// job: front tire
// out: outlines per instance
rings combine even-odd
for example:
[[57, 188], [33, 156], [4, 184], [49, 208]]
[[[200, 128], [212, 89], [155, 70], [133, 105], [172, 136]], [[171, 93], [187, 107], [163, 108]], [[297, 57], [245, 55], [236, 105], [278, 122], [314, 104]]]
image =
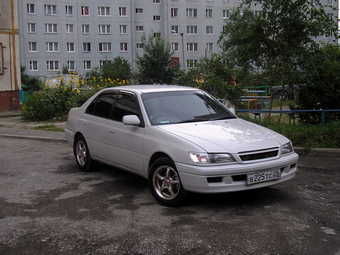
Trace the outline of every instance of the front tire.
[[149, 186], [150, 190], [155, 199], [162, 205], [167, 206], [179, 206], [183, 202], [185, 198], [187, 193], [183, 187], [181, 183], [180, 178], [175, 165], [172, 160], [166, 157], [163, 157], [158, 159], [154, 162], [150, 168], [149, 177], [148, 176]]
[[89, 172], [93, 170], [94, 161], [93, 161], [89, 150], [85, 139], [81, 134], [80, 136], [78, 136], [75, 142], [74, 149], [76, 160], [78, 167], [81, 171]]

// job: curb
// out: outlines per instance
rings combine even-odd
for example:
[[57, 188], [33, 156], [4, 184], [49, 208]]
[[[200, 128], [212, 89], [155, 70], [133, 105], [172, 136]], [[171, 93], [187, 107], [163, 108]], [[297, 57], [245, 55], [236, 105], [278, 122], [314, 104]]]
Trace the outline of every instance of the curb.
[[294, 147], [294, 151], [298, 154], [300, 155], [321, 156], [326, 156], [339, 157], [340, 155], [340, 149], [334, 148], [314, 148], [308, 149], [310, 150], [300, 147]]
[[11, 138], [21, 139], [38, 140], [51, 142], [66, 143], [68, 143], [67, 142], [66, 138], [55, 138], [51, 137], [35, 136], [23, 135], [5, 134], [0, 134], [0, 137]]

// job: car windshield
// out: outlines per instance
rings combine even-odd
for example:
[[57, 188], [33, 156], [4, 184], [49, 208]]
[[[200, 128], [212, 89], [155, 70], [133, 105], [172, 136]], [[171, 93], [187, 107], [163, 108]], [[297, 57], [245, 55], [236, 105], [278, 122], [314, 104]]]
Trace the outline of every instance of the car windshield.
[[152, 125], [169, 124], [186, 123], [191, 122], [206, 121], [226, 119], [236, 118], [236, 116], [217, 100], [212, 97], [208, 94], [198, 90], [196, 91], [186, 91], [164, 92], [147, 93], [142, 95], [145, 108]]

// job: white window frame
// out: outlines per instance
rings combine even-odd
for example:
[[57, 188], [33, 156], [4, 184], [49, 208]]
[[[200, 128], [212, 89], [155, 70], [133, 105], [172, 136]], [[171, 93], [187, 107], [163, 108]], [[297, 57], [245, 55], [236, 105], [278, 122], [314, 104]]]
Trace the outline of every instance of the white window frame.
[[73, 42], [67, 42], [67, 51], [68, 53], [73, 52], [75, 52], [75, 43]]
[[120, 52], [128, 52], [128, 44], [125, 42], [121, 43], [120, 44]]
[[29, 42], [29, 52], [38, 52], [38, 47], [37, 42]]
[[59, 52], [59, 43], [57, 42], [46, 42], [45, 44], [46, 52]]
[[171, 18], [175, 18], [179, 17], [179, 12], [178, 8], [171, 8]]
[[161, 16], [159, 15], [154, 15], [153, 17], [153, 21], [161, 21]]
[[144, 26], [136, 26], [136, 32], [143, 32], [144, 30]]
[[119, 25], [119, 34], [127, 34], [127, 25]]
[[89, 42], [84, 42], [83, 45], [82, 49], [84, 53], [85, 52], [91, 52], [91, 43]]
[[153, 0], [153, 4], [160, 4], [160, 0]]
[[45, 23], [45, 33], [58, 33], [58, 24], [50, 23]]
[[172, 25], [171, 28], [171, 33], [176, 35], [177, 34], [178, 36], [179, 30], [179, 26], [175, 25]]
[[73, 34], [74, 32], [74, 24], [66, 24], [66, 33], [69, 34]]
[[38, 61], [31, 61], [29, 62], [30, 70], [31, 71], [39, 71]]
[[197, 35], [198, 33], [198, 27], [196, 26], [187, 26], [187, 35]]
[[230, 10], [229, 9], [226, 9], [222, 10], [222, 18], [224, 19], [228, 19], [230, 14]]
[[68, 16], [73, 16], [73, 6], [69, 5], [66, 5], [65, 8], [65, 15]]
[[198, 52], [198, 43], [187, 43], [187, 52]]
[[44, 5], [44, 14], [47, 15], [57, 15], [57, 6], [55, 5]]
[[171, 49], [176, 52], [179, 52], [179, 43], [175, 42], [174, 42], [172, 43], [171, 44]]
[[82, 34], [90, 34], [90, 25], [88, 24], [82, 24]]
[[206, 46], [207, 52], [213, 52], [214, 50], [214, 44], [212, 43], [206, 43]]
[[50, 61], [46, 61], [46, 70], [49, 71], [58, 71], [60, 70], [59, 67], [60, 69], [59, 65], [59, 61], [48, 60]]
[[81, 6], [81, 16], [90, 16], [90, 7], [88, 6]]
[[127, 17], [127, 7], [119, 7], [119, 17]]
[[143, 8], [136, 8], [135, 11], [136, 14], [143, 14]]
[[195, 8], [187, 8], [186, 11], [186, 17], [191, 18], [197, 18], [198, 16], [198, 10]]
[[110, 17], [111, 15], [111, 7], [99, 6], [98, 9], [98, 16], [101, 17]]
[[143, 44], [141, 43], [136, 43], [136, 49], [143, 49]]
[[28, 23], [27, 26], [28, 24], [27, 29], [28, 33], [36, 33], [36, 23]]
[[90, 60], [84, 60], [83, 62], [83, 66], [84, 70], [91, 70], [92, 68], [92, 61]]
[[198, 60], [196, 59], [187, 59], [187, 68], [189, 69], [194, 67], [198, 64]]
[[99, 52], [112, 52], [111, 45], [111, 43], [109, 42], [105, 42], [103, 43], [99, 43]]
[[206, 18], [210, 19], [213, 18], [213, 9], [206, 9]]
[[35, 14], [35, 4], [27, 4], [27, 14]]
[[76, 65], [74, 60], [70, 60], [72, 61], [67, 61], [67, 69], [70, 73], [70, 71], [75, 71], [76, 69]]
[[99, 26], [98, 24], [99, 34], [111, 34], [111, 25], [107, 24], [100, 24]]
[[213, 26], [206, 26], [206, 34], [209, 35], [213, 35]]

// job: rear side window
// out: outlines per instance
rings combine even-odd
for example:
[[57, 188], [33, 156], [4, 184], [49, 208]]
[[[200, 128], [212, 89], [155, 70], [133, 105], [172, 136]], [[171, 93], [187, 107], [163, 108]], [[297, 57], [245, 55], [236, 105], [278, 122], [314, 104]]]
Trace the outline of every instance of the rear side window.
[[97, 117], [108, 118], [110, 117], [110, 115], [114, 101], [116, 96], [113, 94], [101, 94], [91, 102], [86, 111], [86, 113], [97, 116]]
[[139, 114], [139, 110], [138, 105], [136, 101], [134, 96], [130, 94], [120, 94], [117, 99], [117, 101], [114, 110], [113, 116], [113, 120], [120, 121], [121, 123], [123, 116], [128, 115], [136, 115], [140, 117]]

